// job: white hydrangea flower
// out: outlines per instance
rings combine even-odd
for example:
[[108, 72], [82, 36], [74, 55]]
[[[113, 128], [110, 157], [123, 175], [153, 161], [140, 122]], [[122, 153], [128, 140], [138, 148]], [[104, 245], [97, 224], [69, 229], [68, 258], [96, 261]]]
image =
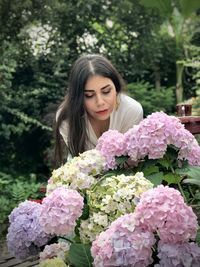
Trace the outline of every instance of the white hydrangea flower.
[[108, 215], [104, 214], [102, 214], [99, 212], [100, 213], [95, 213], [93, 214], [93, 218], [94, 222], [105, 227], [108, 225]]
[[80, 233], [81, 240], [84, 242], [92, 242], [96, 237], [99, 234], [103, 231], [116, 219], [122, 215], [133, 212], [136, 206], [136, 202], [143, 192], [153, 188], [153, 184], [148, 180], [144, 176], [142, 172], [127, 176], [123, 174], [116, 176], [107, 177], [103, 180], [93, 189], [89, 189], [87, 192], [90, 209], [90, 214], [87, 220], [82, 222], [79, 229]]
[[80, 190], [89, 188], [96, 183], [96, 176], [104, 171], [105, 161], [104, 157], [96, 149], [92, 149], [80, 154], [78, 157], [75, 157], [65, 164], [52, 172], [52, 175], [48, 182], [47, 192], [52, 192], [52, 189], [57, 187], [61, 184], [66, 186], [71, 189], [75, 189]]

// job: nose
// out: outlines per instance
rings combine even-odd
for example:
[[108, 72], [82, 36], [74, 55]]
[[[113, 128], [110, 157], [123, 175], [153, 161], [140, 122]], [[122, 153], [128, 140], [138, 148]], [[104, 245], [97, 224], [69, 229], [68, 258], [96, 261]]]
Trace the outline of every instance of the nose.
[[104, 104], [104, 100], [102, 95], [97, 95], [96, 98], [96, 102], [97, 106], [103, 106]]

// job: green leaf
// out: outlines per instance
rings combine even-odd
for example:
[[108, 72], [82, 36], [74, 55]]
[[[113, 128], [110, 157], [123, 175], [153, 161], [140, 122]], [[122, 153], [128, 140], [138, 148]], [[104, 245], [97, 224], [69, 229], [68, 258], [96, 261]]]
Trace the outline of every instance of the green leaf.
[[191, 14], [191, 13], [195, 12], [199, 7], [200, 9], [200, 1], [198, 0], [189, 0], [191, 1], [185, 0], [179, 0], [179, 1], [181, 8], [181, 14], [186, 18], [190, 16]]
[[200, 244], [200, 227], [197, 232], [196, 238], [195, 240], [199, 246]]
[[145, 177], [147, 177], [154, 173], [158, 173], [159, 172], [159, 168], [156, 166], [150, 166], [146, 168], [143, 170], [143, 172]]
[[191, 166], [189, 167], [188, 167], [185, 174], [190, 177], [190, 178], [195, 179], [200, 181], [200, 167], [198, 166]]
[[182, 177], [176, 173], [169, 173], [163, 176], [165, 177], [163, 179], [169, 184], [176, 184], [180, 183], [180, 182], [182, 179]]
[[151, 181], [154, 185], [156, 188], [156, 186], [161, 184], [163, 179], [163, 172], [158, 172], [160, 173], [156, 173], [151, 175], [147, 177], [146, 178]]
[[200, 185], [200, 167], [198, 166], [187, 166], [186, 168], [180, 169], [176, 169], [175, 172], [180, 175], [183, 176], [187, 177], [187, 179], [185, 179], [184, 178], [183, 183], [188, 183], [198, 185]]
[[189, 179], [184, 179], [183, 182], [184, 183], [194, 184], [200, 186], [200, 179], [195, 179], [187, 178]]
[[195, 199], [200, 200], [200, 192], [197, 191], [194, 196]]
[[88, 204], [84, 204], [83, 212], [80, 218], [80, 219], [84, 220], [88, 219], [89, 215], [89, 205]]
[[161, 159], [159, 159], [158, 162], [159, 164], [167, 169], [170, 167], [170, 163], [167, 159], [163, 158]]
[[71, 264], [77, 267], [92, 267], [93, 258], [92, 258], [90, 250], [91, 246], [92, 245], [86, 244], [79, 244], [75, 243], [70, 246], [69, 255], [70, 264]]
[[117, 164], [117, 165], [121, 165], [125, 163], [129, 157], [127, 156], [122, 156], [118, 157], [115, 157]]

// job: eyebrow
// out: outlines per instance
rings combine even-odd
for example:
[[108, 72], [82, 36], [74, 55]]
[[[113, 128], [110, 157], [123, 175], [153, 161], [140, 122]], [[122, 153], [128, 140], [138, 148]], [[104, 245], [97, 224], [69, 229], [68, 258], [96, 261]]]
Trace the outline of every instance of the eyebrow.
[[[108, 84], [99, 89], [101, 90], [106, 89], [106, 88], [111, 86], [112, 85]], [[84, 92], [94, 92], [96, 90], [90, 89], [85, 89]]]

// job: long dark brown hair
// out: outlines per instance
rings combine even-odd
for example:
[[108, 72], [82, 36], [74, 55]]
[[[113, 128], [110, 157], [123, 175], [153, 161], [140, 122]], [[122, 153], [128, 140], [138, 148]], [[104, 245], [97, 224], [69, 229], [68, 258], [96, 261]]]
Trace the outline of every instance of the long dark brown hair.
[[122, 78], [110, 61], [101, 55], [95, 54], [90, 55], [84, 55], [77, 59], [73, 65], [71, 71], [69, 78], [68, 87], [67, 93], [64, 100], [59, 107], [59, 112], [55, 124], [55, 159], [56, 165], [60, 165], [63, 160], [63, 141], [59, 129], [63, 121], [67, 120], [68, 127], [69, 131], [65, 134], [68, 136], [67, 153], [70, 153], [72, 156], [76, 156], [86, 150], [87, 134], [85, 120], [84, 116], [85, 112], [84, 107], [84, 91], [85, 85], [89, 77], [95, 75], [99, 75], [111, 79], [115, 86], [117, 93], [121, 92], [124, 85], [124, 82]]

